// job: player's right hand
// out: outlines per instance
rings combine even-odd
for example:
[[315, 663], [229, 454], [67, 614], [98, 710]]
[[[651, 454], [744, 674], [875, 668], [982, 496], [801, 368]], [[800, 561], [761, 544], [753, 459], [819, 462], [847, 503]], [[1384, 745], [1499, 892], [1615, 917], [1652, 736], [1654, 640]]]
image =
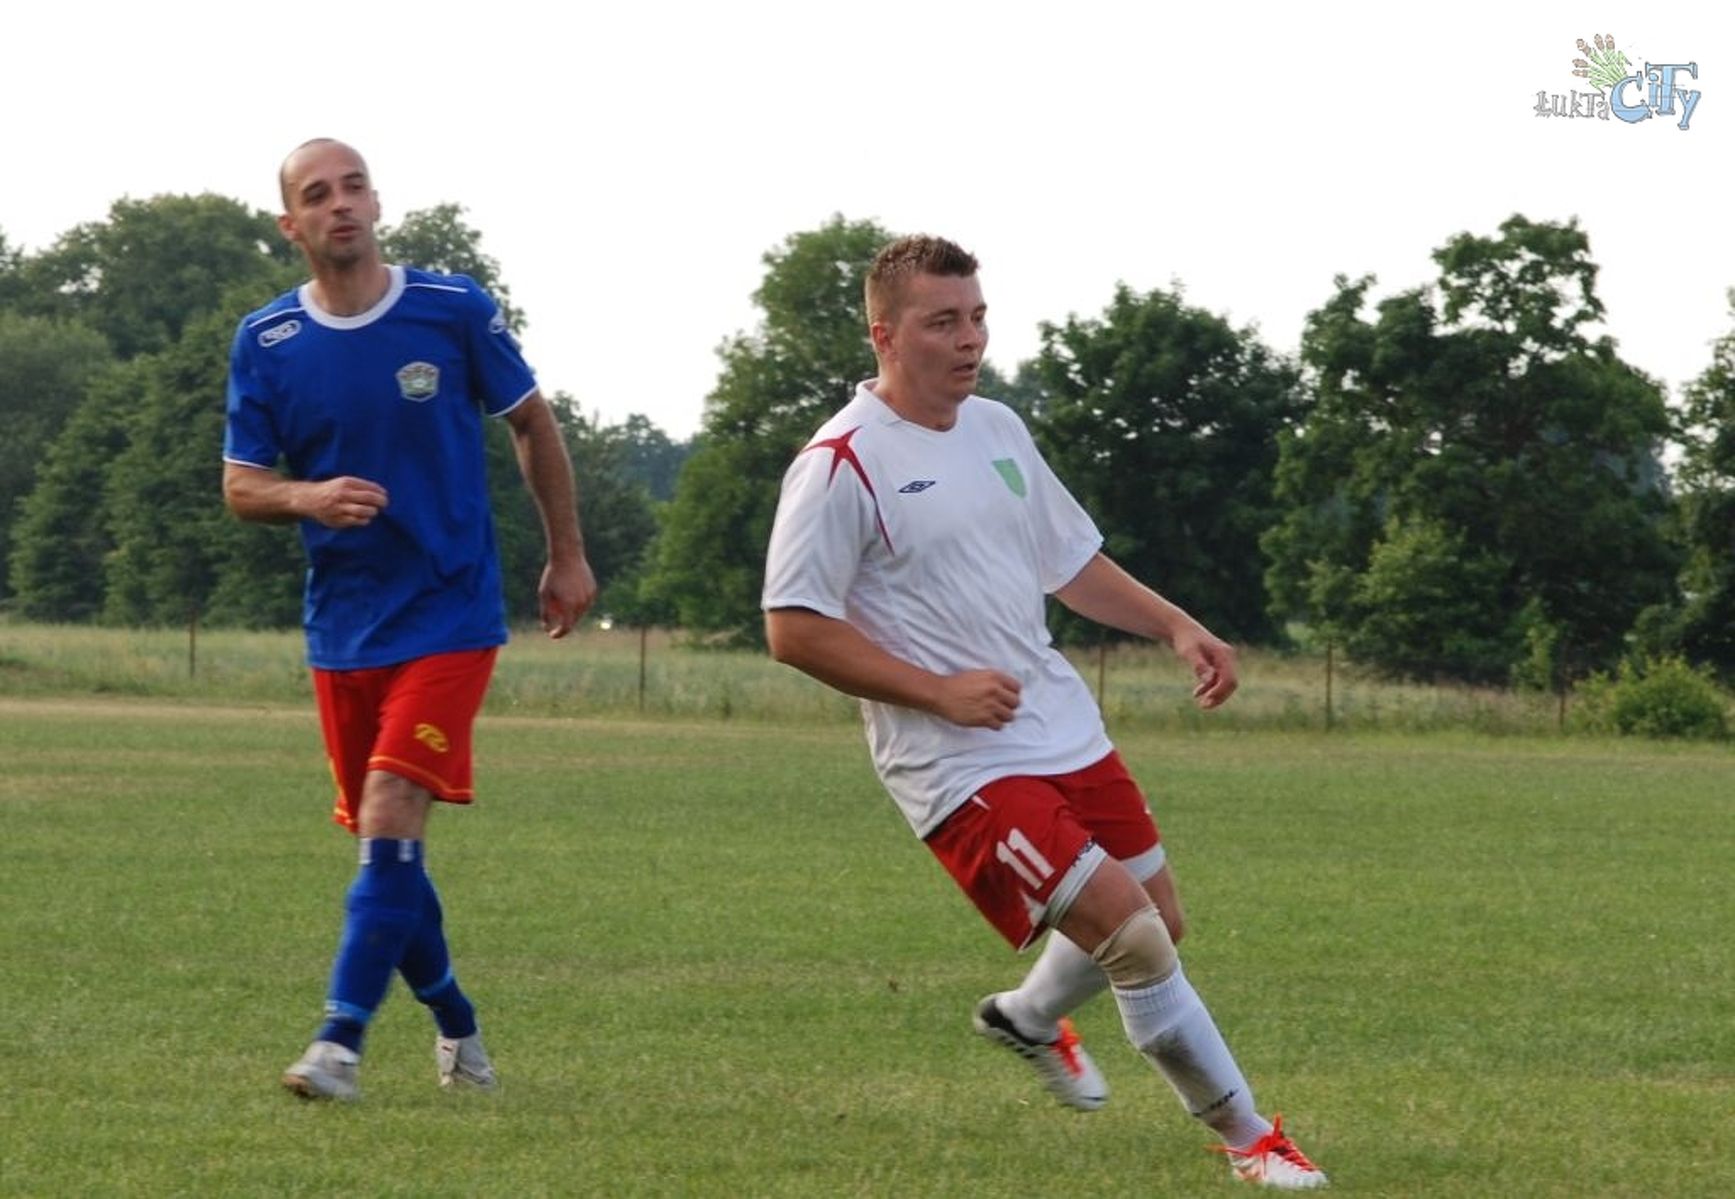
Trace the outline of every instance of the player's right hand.
[[997, 670], [980, 669], [961, 672], [942, 678], [934, 713], [953, 723], [967, 727], [982, 727], [999, 730], [1012, 720], [1020, 703], [1021, 686], [1016, 678]]
[[342, 476], [307, 484], [303, 516], [331, 528], [348, 528], [365, 526], [388, 504], [389, 498], [384, 488], [373, 482], [355, 477]]

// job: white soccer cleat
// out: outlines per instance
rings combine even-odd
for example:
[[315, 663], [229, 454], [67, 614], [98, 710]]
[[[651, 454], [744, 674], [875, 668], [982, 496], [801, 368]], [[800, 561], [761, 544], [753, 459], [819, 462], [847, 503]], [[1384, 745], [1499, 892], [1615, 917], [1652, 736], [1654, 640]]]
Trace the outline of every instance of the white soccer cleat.
[[1062, 1104], [1084, 1111], [1093, 1111], [1103, 1106], [1109, 1096], [1106, 1081], [1087, 1052], [1082, 1047], [1070, 1020], [1063, 1018], [1059, 1023], [1059, 1036], [1052, 1042], [1041, 1042], [1025, 1037], [999, 1009], [996, 995], [989, 995], [978, 1004], [973, 1015], [973, 1026], [979, 1034], [1011, 1049], [1035, 1068], [1045, 1087]]
[[285, 1071], [281, 1080], [284, 1087], [303, 1098], [351, 1101], [359, 1098], [359, 1056], [347, 1047], [328, 1041], [314, 1041], [300, 1058]]
[[1280, 1116], [1274, 1117], [1272, 1130], [1246, 1149], [1236, 1150], [1223, 1145], [1212, 1148], [1227, 1155], [1232, 1170], [1239, 1179], [1275, 1189], [1298, 1190], [1323, 1188], [1328, 1184], [1328, 1177], [1307, 1158], [1283, 1131]]
[[458, 1085], [483, 1090], [495, 1090], [499, 1083], [478, 1031], [464, 1038], [437, 1037], [434, 1051], [441, 1088], [451, 1088]]

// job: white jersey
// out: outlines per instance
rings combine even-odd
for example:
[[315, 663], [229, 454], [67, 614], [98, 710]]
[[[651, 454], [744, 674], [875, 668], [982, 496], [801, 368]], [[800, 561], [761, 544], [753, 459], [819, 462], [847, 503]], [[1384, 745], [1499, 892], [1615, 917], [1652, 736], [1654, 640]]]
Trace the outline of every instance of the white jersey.
[[848, 622], [893, 656], [942, 675], [988, 667], [1019, 679], [1022, 699], [1013, 720], [1000, 730], [963, 727], [911, 707], [862, 701], [875, 770], [918, 836], [925, 838], [980, 787], [998, 777], [1072, 772], [1101, 758], [1112, 749], [1089, 687], [1053, 645], [1045, 621], [1045, 596], [1070, 582], [1098, 551], [1103, 540], [1096, 526], [1048, 467], [1018, 415], [999, 402], [973, 396], [963, 401], [953, 427], [940, 432], [905, 420], [862, 384], [850, 403], [824, 424], [786, 472], [769, 548], [762, 605], [766, 610], [799, 607]]

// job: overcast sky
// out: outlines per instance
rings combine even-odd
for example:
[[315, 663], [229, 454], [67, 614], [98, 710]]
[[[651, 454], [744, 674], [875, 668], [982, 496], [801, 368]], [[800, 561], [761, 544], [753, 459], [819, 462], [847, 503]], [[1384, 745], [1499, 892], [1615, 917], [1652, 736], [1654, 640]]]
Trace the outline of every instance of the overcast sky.
[[[575, 6], [507, 0], [340, 5], [60, 3], [9, 8], [0, 83], [0, 231], [33, 251], [122, 198], [211, 191], [275, 213], [275, 169], [288, 148], [313, 135], [346, 139], [367, 156], [390, 221], [442, 201], [463, 204], [529, 323], [524, 346], [546, 392], [564, 391], [609, 423], [641, 411], [677, 439], [697, 430], [724, 336], [753, 327], [765, 251], [836, 214], [954, 238], [979, 255], [993, 334], [988, 357], [1008, 373], [1038, 349], [1038, 322], [1100, 313], [1118, 280], [1142, 290], [1182, 283], [1189, 299], [1293, 352], [1306, 314], [1330, 296], [1334, 274], [1377, 274], [1376, 298], [1434, 278], [1430, 252], [1459, 230], [1490, 234], [1514, 211], [1538, 220], [1578, 218], [1590, 237], [1611, 333], [1629, 361], [1676, 388], [1709, 365], [1711, 341], [1735, 327], [1725, 294], [1735, 283], [1735, 18], [1729, 5], [1330, 4], [1193, 6], [1152, 3], [763, 3]], [[1696, 62], [1676, 83], [1702, 94], [1685, 131], [1677, 113], [1640, 122], [1536, 116], [1537, 93], [1589, 92], [1571, 73], [1576, 40], [1603, 33], [1639, 64]]]

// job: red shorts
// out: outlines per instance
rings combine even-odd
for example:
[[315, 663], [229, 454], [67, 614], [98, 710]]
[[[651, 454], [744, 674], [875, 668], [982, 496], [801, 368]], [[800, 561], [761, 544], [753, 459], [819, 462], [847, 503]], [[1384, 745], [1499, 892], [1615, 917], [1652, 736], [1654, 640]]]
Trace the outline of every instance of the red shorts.
[[498, 650], [494, 648], [435, 654], [387, 667], [341, 671], [312, 670], [323, 735], [338, 794], [332, 819], [355, 832], [365, 776], [371, 769], [393, 773], [426, 789], [442, 801], [468, 804], [472, 799], [472, 726], [488, 684]]
[[956, 810], [925, 842], [989, 922], [1016, 948], [1024, 948], [1061, 914], [1105, 855], [1126, 861], [1142, 881], [1161, 868], [1160, 836], [1145, 798], [1116, 751], [1084, 769], [1057, 776], [1010, 776], [988, 783]]

